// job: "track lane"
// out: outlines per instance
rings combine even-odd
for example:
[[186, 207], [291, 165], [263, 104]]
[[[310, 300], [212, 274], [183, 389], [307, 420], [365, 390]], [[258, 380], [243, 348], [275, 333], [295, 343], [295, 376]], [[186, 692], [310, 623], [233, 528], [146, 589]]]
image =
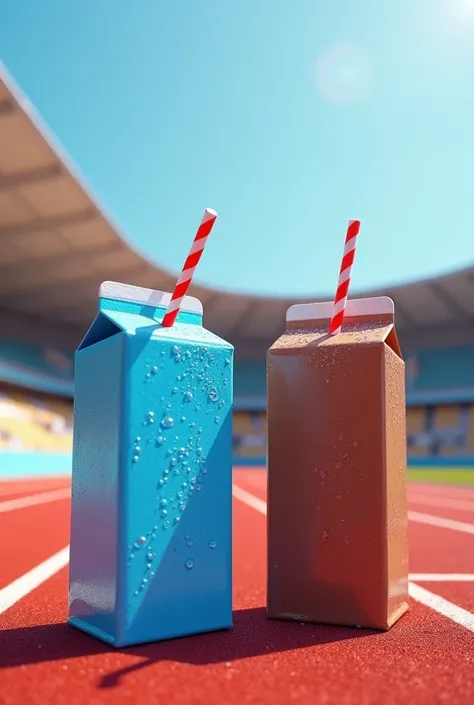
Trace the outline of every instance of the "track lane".
[[474, 683], [471, 656], [474, 649], [473, 635], [415, 602], [411, 614], [403, 619], [386, 635], [356, 630], [276, 622], [265, 619], [265, 517], [240, 502], [234, 501], [235, 538], [234, 542], [235, 626], [232, 632], [208, 635], [117, 651], [65, 625], [66, 612], [67, 568], [63, 570], [3, 615], [0, 634], [0, 702], [61, 705], [107, 704], [122, 705], [165, 700], [176, 705], [195, 705], [224, 702], [229, 705], [286, 703], [290, 701], [305, 704], [323, 702], [329, 705], [348, 705], [356, 701], [362, 705], [393, 705], [402, 701], [424, 705], [468, 702], [474, 698]]
[[40, 480], [29, 480], [9, 482], [10, 481], [0, 480], [0, 502], [25, 496], [48, 491], [70, 487], [70, 478], [47, 478]]
[[66, 545], [69, 540], [70, 500], [64, 499], [46, 504], [37, 505], [6, 513], [0, 515], [0, 588], [4, 587]]

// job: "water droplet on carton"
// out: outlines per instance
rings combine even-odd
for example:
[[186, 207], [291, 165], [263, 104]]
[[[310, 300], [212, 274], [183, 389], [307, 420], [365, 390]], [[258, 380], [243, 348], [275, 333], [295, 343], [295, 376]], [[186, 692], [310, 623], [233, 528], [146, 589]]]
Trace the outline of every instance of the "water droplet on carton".
[[142, 546], [146, 543], [147, 538], [143, 536], [139, 536], [135, 542], [134, 546], [138, 548]]
[[358, 447], [358, 442], [356, 441], [353, 442], [353, 447]]
[[140, 438], [142, 437], [138, 436], [135, 439], [135, 443], [140, 443], [142, 439]]
[[151, 369], [151, 373], [152, 375], [156, 375], [157, 374], [159, 370], [158, 366], [154, 365]]
[[173, 387], [172, 389], [172, 393], [173, 395], [177, 394], [179, 390], [178, 389], [177, 387]]
[[210, 549], [215, 549], [217, 545], [218, 544], [214, 541], [210, 541], [209, 544], [208, 543]]
[[174, 522], [175, 525], [179, 523], [180, 523], [180, 517], [175, 517]]
[[181, 422], [184, 422], [186, 420], [186, 416], [181, 416]]
[[180, 347], [176, 345], [173, 345], [172, 347], [172, 351], [174, 355], [178, 355], [180, 352]]
[[193, 393], [189, 391], [187, 391], [184, 395], [184, 401], [187, 402], [191, 402], [193, 399]]
[[161, 423], [164, 428], [171, 428], [174, 424], [174, 420], [172, 417], [168, 416], [164, 418]]
[[168, 501], [167, 500], [163, 498], [160, 502], [160, 507], [166, 507], [168, 505]]
[[226, 358], [225, 360], [225, 364], [226, 366], [230, 365], [231, 361], [229, 358]]
[[208, 396], [209, 400], [213, 402], [217, 402], [218, 400], [218, 394], [217, 390], [213, 387], [211, 387], [208, 392]]
[[193, 541], [190, 539], [189, 539], [186, 541], [186, 545], [189, 547], [193, 545]]
[[163, 509], [161, 512], [161, 517], [164, 518], [166, 517], [168, 513], [166, 509]]
[[322, 533], [322, 538], [325, 539], [329, 537], [329, 532], [326, 530], [325, 529]]
[[194, 560], [190, 558], [188, 558], [185, 562], [185, 567], [189, 570], [193, 568], [194, 566]]
[[325, 478], [326, 474], [327, 473], [323, 470], [320, 470], [319, 473], [320, 477]]
[[350, 542], [349, 537], [346, 533], [343, 538], [344, 543], [349, 544]]
[[139, 458], [139, 456], [138, 455], [134, 455], [132, 459], [134, 463], [138, 462]]
[[197, 484], [195, 486], [195, 490], [199, 492], [201, 491], [201, 485]]
[[158, 445], [161, 445], [165, 443], [165, 437], [160, 435], [160, 436], [157, 437], [156, 441]]
[[216, 424], [219, 424], [221, 419], [220, 420], [220, 416], [216, 416], [215, 419], [214, 418]]
[[148, 552], [146, 558], [149, 563], [151, 563], [153, 560], [155, 556], [155, 555], [152, 551]]
[[191, 352], [188, 350], [186, 350], [185, 353], [186, 358], [188, 358], [188, 360], [191, 356]]

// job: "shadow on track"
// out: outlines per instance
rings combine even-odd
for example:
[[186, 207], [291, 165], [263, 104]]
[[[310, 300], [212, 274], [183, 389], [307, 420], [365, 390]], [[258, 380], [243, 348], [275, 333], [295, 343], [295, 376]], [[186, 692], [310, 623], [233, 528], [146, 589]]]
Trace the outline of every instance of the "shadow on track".
[[[27, 664], [34, 664], [101, 654], [113, 655], [115, 663], [122, 666], [102, 676], [97, 685], [102, 688], [116, 687], [126, 676], [148, 668], [159, 662], [170, 661], [198, 666], [236, 661], [242, 659], [360, 638], [378, 633], [367, 630], [273, 621], [267, 620], [265, 608], [254, 608], [234, 611], [234, 629], [121, 649], [115, 649], [63, 623], [28, 627], [0, 631], [0, 668], [17, 667]], [[127, 656], [139, 657], [141, 661], [131, 663]]]

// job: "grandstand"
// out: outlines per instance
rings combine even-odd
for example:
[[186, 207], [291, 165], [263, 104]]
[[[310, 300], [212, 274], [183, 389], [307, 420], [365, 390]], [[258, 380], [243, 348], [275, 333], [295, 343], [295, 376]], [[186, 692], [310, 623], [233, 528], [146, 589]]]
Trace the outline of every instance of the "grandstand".
[[[176, 276], [154, 265], [131, 249], [115, 224], [95, 199], [68, 158], [4, 68], [0, 67], [0, 448], [5, 458], [21, 451], [39, 450], [68, 455], [71, 445], [73, 378], [73, 352], [94, 316], [99, 284], [106, 279], [170, 291]], [[360, 294], [389, 296], [395, 301], [398, 333], [407, 364], [408, 448], [412, 463], [474, 463], [474, 266], [442, 277]], [[297, 301], [279, 297], [259, 297], [227, 293], [196, 285], [190, 291], [203, 302], [206, 327], [236, 345], [234, 451], [238, 463], [259, 463], [265, 458], [265, 350], [282, 333], [286, 309]], [[318, 300], [310, 296], [297, 302]]]

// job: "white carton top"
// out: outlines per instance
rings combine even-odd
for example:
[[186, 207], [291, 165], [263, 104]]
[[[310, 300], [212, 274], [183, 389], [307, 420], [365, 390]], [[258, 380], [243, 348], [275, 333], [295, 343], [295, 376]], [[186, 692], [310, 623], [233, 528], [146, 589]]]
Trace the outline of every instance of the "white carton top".
[[[345, 315], [349, 317], [355, 317], [371, 315], [394, 315], [394, 302], [388, 297], [372, 297], [370, 298], [356, 299], [348, 300], [346, 306]], [[293, 305], [287, 310], [286, 317], [287, 322], [310, 320], [332, 319], [334, 302], [323, 302]]]
[[[110, 281], [105, 281], [100, 286], [99, 293], [99, 297], [128, 302], [138, 303], [151, 306], [155, 306], [167, 307], [171, 297], [170, 293]], [[185, 296], [180, 310], [192, 313], [203, 314], [203, 307], [201, 303], [197, 298]]]

